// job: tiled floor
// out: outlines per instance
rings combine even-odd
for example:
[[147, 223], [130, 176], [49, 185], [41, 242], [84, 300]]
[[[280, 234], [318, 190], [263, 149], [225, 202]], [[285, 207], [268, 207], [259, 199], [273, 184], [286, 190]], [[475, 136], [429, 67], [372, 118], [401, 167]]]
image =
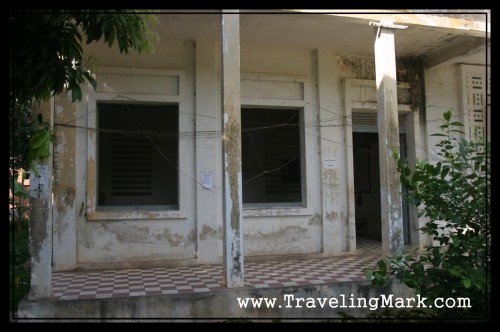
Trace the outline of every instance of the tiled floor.
[[[78, 272], [61, 272], [52, 274], [52, 281], [53, 297], [62, 300], [80, 299], [111, 298], [168, 294], [204, 292], [223, 289], [222, 280], [222, 265], [211, 266], [207, 266], [122, 270], [113, 270]], [[318, 284], [364, 280], [364, 274], [362, 270], [367, 267], [375, 266], [379, 256], [362, 255], [364, 256], [353, 256], [259, 263], [245, 263], [245, 285], [254, 288], [264, 288], [290, 286]]]
[[357, 236], [356, 241], [356, 245], [357, 253], [377, 253], [381, 254], [382, 246], [381, 241], [378, 241], [370, 238], [359, 236]]

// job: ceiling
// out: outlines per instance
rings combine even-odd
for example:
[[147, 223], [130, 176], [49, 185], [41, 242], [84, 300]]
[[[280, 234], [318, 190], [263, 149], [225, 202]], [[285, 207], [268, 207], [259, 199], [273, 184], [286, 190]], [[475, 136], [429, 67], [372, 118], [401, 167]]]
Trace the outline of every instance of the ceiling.
[[[335, 17], [316, 14], [303, 15], [285, 14], [240, 14], [240, 32], [241, 44], [252, 44], [266, 46], [289, 48], [302, 48], [311, 49], [321, 47], [334, 50], [343, 54], [373, 56], [374, 28], [369, 26], [366, 21], [348, 21], [342, 17]], [[480, 38], [455, 34], [440, 30], [435, 27], [415, 26], [409, 26], [408, 30], [398, 30], [395, 34], [396, 53], [398, 57], [418, 57], [444, 49], [450, 46]], [[220, 16], [216, 14], [159, 14], [160, 25], [159, 30], [161, 39], [191, 39], [220, 40]]]

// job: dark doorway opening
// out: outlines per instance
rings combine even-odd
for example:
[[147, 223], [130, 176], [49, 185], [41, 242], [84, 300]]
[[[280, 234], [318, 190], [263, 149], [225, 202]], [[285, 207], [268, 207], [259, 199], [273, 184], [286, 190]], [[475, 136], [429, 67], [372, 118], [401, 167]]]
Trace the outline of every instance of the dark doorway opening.
[[[377, 243], [381, 244], [381, 212], [379, 156], [378, 133], [368, 132], [353, 132], [353, 156], [354, 172], [355, 194], [355, 213], [357, 245], [359, 250], [360, 246], [372, 249], [376, 247]], [[403, 194], [403, 199], [402, 203], [404, 243], [410, 245], [409, 208]], [[403, 160], [406, 160], [406, 134], [400, 134], [400, 154]]]

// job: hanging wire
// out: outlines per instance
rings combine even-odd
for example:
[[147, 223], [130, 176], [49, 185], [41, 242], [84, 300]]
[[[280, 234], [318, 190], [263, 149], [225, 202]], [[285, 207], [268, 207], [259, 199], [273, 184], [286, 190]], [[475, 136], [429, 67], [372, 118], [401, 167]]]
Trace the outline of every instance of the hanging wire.
[[[54, 123], [54, 126], [68, 127], [122, 135], [145, 135], [151, 143], [164, 159], [176, 169], [182, 175], [200, 185], [202, 184], [179, 169], [176, 163], [169, 159], [153, 139], [153, 137], [158, 138], [201, 139], [216, 138], [222, 138], [222, 130], [193, 131], [148, 131], [143, 128], [133, 114], [128, 104], [124, 103], [140, 130], [123, 130], [104, 128], [94, 128], [69, 124], [97, 111], [98, 107], [102, 108], [102, 104], [95, 108], [73, 119], [63, 123]], [[261, 125], [261, 126], [249, 128], [243, 128], [241, 133], [249, 135], [256, 153], [258, 153], [251, 134], [260, 134], [280, 128], [304, 127], [305, 134], [336, 144], [350, 148], [356, 148], [352, 145], [349, 145], [342, 142], [335, 141], [312, 133], [305, 130], [307, 128], [314, 128], [343, 127], [352, 126], [352, 116], [342, 115], [326, 108], [308, 102], [304, 104], [321, 109], [333, 115], [329, 117], [321, 119], [308, 121], [301, 124], [289, 123], [296, 116], [297, 112], [287, 121], [283, 123], [247, 122]], [[242, 183], [247, 183], [252, 181], [265, 174], [277, 171], [285, 167], [299, 157], [300, 153], [279, 167], [269, 170], [265, 170]], [[406, 139], [412, 141], [413, 145], [424, 152], [429, 156], [436, 160], [440, 159], [434, 152], [422, 146], [410, 137], [406, 135]], [[220, 117], [204, 115], [183, 111], [177, 111], [180, 113], [217, 120], [221, 120]], [[117, 95], [110, 101], [124, 100], [138, 102], [140, 101], [121, 95]], [[465, 109], [458, 107], [449, 107], [437, 105], [427, 105], [427, 107], [443, 108], [444, 109], [456, 108]], [[466, 115], [473, 112], [471, 109], [466, 112], [462, 112], [454, 113], [457, 115]], [[357, 148], [358, 149], [369, 153], [378, 154], [378, 152]], [[442, 119], [430, 119], [425, 122], [442, 121]], [[154, 104], [148, 106], [157, 107], [162, 107], [162, 105]], [[327, 124], [331, 122], [341, 120], [341, 123]], [[263, 166], [260, 156], [258, 156], [261, 166]], [[214, 188], [221, 189], [222, 187], [214, 186]], [[424, 160], [429, 160], [429, 158], [424, 158]]]
[[[350, 116], [340, 114], [321, 106], [308, 102], [306, 102], [305, 105], [309, 105], [317, 109], [321, 109], [335, 116], [319, 120], [310, 121], [310, 124], [323, 122], [341, 119], [347, 119], [352, 118], [352, 115]], [[468, 107], [451, 106], [433, 105], [426, 105], [427, 108], [440, 108], [449, 110], [450, 109], [468, 109], [468, 112], [456, 112], [455, 115], [466, 115], [472, 112]], [[203, 117], [218, 120], [222, 119], [219, 117], [206, 115], [183, 111], [179, 111], [179, 113], [193, 115], [197, 117]], [[141, 102], [132, 98], [119, 94], [108, 101], [116, 101], [125, 99], [126, 100], [136, 102]], [[64, 123], [68, 124], [88, 115], [89, 114], [97, 111], [97, 107], [84, 114], [74, 118]], [[432, 120], [428, 120], [425, 122], [440, 121], [443, 119], [434, 119]], [[162, 107], [162, 105], [151, 104], [150, 106]]]
[[299, 157], [300, 157], [301, 153], [299, 153], [292, 158], [282, 165], [276, 168], [269, 170], [265, 170], [253, 177], [247, 180], [243, 181], [243, 185], [244, 184], [248, 183], [258, 178], [263, 175], [277, 171], [287, 166], [292, 162]]
[[[141, 130], [155, 148], [167, 162], [171, 164], [179, 173], [183, 175], [187, 178], [193, 181], [201, 186], [203, 186], [203, 184], [199, 182], [195, 179], [191, 177], [181, 170], [174, 162], [170, 160], [158, 145], [154, 141], [149, 134], [142, 126], [138, 120], [133, 113], [129, 106], [130, 105], [126, 105], [128, 111], [131, 116], [136, 124], [140, 127]], [[217, 188], [220, 189], [223, 187], [219, 187], [214, 185], [213, 188]]]

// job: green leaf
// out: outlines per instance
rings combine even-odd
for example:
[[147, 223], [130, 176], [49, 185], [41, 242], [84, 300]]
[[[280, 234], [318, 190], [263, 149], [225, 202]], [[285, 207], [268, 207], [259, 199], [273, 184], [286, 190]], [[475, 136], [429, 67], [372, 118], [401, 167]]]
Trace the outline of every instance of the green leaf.
[[374, 273], [373, 269], [364, 269], [366, 280], [370, 280], [369, 281], [373, 279], [374, 278], [373, 273]]
[[470, 279], [466, 278], [464, 278], [463, 280], [462, 278], [462, 283], [466, 289], [469, 289], [471, 287], [472, 283]]
[[115, 38], [115, 32], [114, 27], [111, 27], [110, 31], [108, 35], [108, 42], [109, 48], [111, 48], [114, 42]]
[[377, 265], [379, 269], [382, 274], [386, 274], [385, 273], [387, 270], [387, 265], [385, 261], [383, 260], [379, 260], [377, 264]]
[[81, 100], [82, 96], [81, 88], [77, 85], [73, 87], [72, 92], [72, 102], [74, 103]]
[[449, 121], [451, 119], [451, 115], [452, 115], [451, 111], [446, 111], [448, 112], [443, 113], [443, 116], [446, 121]]
[[461, 272], [457, 269], [453, 268], [449, 270], [450, 274], [452, 274], [454, 276], [458, 277], [462, 276]]
[[89, 82], [92, 86], [95, 91], [97, 84], [97, 82], [96, 81], [89, 72], [85, 71], [84, 70], [83, 74], [85, 77]]

